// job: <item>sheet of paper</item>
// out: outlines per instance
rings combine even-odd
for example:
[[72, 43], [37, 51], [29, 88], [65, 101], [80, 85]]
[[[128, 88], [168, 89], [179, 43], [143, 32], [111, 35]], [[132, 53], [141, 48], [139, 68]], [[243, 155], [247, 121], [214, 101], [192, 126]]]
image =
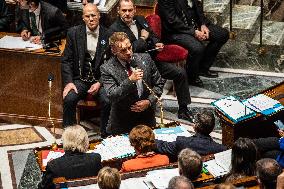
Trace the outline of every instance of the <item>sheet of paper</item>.
[[176, 141], [177, 136], [183, 136], [188, 137], [193, 136], [185, 128], [181, 126], [178, 126], [176, 127], [165, 128], [157, 129], [154, 130], [155, 136], [156, 139], [164, 141], [171, 142]]
[[42, 45], [34, 44], [29, 41], [23, 41], [21, 37], [5, 36], [4, 37], [0, 39], [0, 48], [13, 49], [17, 49], [34, 50], [41, 49], [42, 47]]
[[146, 178], [148, 181], [152, 182], [154, 186], [158, 189], [163, 189], [167, 188], [169, 182], [171, 178], [175, 176], [179, 176], [178, 168], [174, 168], [176, 169], [162, 169], [158, 170], [150, 171], [147, 173]]
[[228, 172], [230, 171], [231, 167], [231, 162], [232, 150], [230, 149], [228, 150], [214, 154], [215, 160], [217, 164], [223, 168]]
[[204, 162], [204, 167], [216, 178], [224, 175], [228, 173], [228, 171], [227, 171], [222, 167], [217, 164], [215, 160], [215, 159], [212, 160]]

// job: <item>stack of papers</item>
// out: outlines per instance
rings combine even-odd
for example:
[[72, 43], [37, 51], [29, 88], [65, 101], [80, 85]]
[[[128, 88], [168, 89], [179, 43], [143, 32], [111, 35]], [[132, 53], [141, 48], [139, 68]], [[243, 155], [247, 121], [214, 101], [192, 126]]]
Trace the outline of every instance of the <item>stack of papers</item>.
[[0, 39], [0, 48], [11, 49], [17, 49], [34, 50], [41, 49], [43, 48], [42, 45], [34, 44], [29, 41], [24, 41], [21, 37], [5, 36], [4, 37]]
[[235, 123], [246, 119], [249, 118], [256, 116], [256, 113], [241, 102], [239, 100], [232, 96], [229, 96], [212, 102], [212, 105], [216, 107], [219, 111], [223, 112], [226, 116], [227, 117]]
[[248, 107], [257, 112], [261, 113], [265, 115], [270, 115], [284, 109], [284, 106], [280, 104], [280, 102], [269, 97], [263, 94], [259, 94], [259, 95], [254, 96], [243, 101], [244, 104]]
[[152, 183], [155, 187], [155, 188], [159, 189], [163, 189], [167, 188], [169, 181], [175, 176], [179, 176], [179, 173], [178, 168], [174, 168], [176, 169], [163, 169], [151, 171], [148, 172], [146, 176], [146, 180]]
[[216, 178], [223, 176], [229, 173], [229, 172], [231, 168], [231, 155], [232, 151], [231, 149], [229, 150], [214, 154], [215, 158], [215, 159], [205, 162], [204, 163], [204, 167]]
[[164, 141], [171, 142], [176, 141], [177, 136], [183, 136], [188, 137], [193, 136], [185, 128], [181, 126], [177, 126], [177, 127], [164, 128], [156, 129], [154, 130], [155, 136], [156, 139]]

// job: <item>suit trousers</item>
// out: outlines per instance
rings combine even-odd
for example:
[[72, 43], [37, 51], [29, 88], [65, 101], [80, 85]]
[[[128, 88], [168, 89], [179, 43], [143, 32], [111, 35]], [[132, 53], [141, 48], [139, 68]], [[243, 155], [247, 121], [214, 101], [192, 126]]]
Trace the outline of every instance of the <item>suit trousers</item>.
[[[75, 79], [74, 84], [77, 88], [78, 94], [73, 90], [70, 91], [64, 99], [63, 102], [63, 127], [69, 126], [75, 124], [76, 122], [76, 108], [78, 101], [85, 98], [87, 94], [87, 92], [92, 84], [92, 83], [85, 82], [80, 80], [76, 80]], [[108, 122], [110, 111], [110, 103], [105, 91], [103, 87], [101, 87], [99, 91], [95, 96], [99, 101], [100, 102], [101, 110], [101, 122], [100, 126], [101, 132], [102, 134], [106, 134], [106, 127]]]
[[175, 88], [179, 107], [187, 107], [187, 105], [191, 103], [190, 93], [189, 92], [189, 88], [188, 84], [186, 71], [181, 67], [177, 67], [174, 63], [162, 62], [155, 62], [156, 64], [156, 66], [162, 77], [162, 78], [166, 79], [173, 80], [173, 81]]
[[189, 55], [187, 59], [186, 68], [187, 74], [189, 80], [195, 80], [198, 76], [200, 72], [204, 71], [208, 71], [212, 65], [218, 53], [222, 46], [226, 43], [229, 38], [229, 32], [225, 29], [213, 24], [207, 26], [210, 32], [209, 33], [208, 45], [206, 47], [203, 43], [193, 36], [189, 34], [173, 34], [168, 38], [168, 42], [177, 44], [189, 50]]

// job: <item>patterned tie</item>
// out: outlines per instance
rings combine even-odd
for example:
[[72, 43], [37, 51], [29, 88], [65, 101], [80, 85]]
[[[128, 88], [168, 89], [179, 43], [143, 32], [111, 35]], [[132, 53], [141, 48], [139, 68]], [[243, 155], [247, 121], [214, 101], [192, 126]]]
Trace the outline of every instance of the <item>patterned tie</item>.
[[29, 14], [31, 22], [30, 24], [31, 26], [32, 35], [36, 36], [39, 35], [39, 31], [36, 24], [36, 16], [34, 12], [30, 12]]
[[132, 73], [132, 71], [129, 63], [126, 63], [126, 67], [128, 75], [129, 77]]

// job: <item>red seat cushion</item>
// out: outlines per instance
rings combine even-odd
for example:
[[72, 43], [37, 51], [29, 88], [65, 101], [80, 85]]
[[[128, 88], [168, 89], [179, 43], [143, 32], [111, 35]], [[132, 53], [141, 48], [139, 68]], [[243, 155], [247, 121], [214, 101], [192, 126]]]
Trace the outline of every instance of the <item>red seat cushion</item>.
[[161, 21], [159, 16], [154, 14], [150, 15], [149, 14], [146, 18], [147, 21], [149, 25], [155, 34], [160, 38], [161, 38]]
[[170, 45], [165, 45], [162, 51], [157, 54], [156, 59], [157, 61], [166, 62], [177, 62], [181, 61], [186, 60], [188, 55], [188, 51], [184, 48], [178, 45], [172, 44], [168, 44]]

